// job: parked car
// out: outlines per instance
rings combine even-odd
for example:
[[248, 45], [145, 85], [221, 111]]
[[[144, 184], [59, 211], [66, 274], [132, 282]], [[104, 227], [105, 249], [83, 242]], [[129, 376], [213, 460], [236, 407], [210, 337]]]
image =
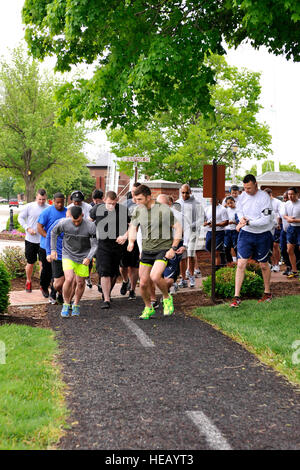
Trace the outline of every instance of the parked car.
[[10, 199], [9, 202], [9, 207], [13, 206], [18, 207], [19, 207], [19, 201], [16, 199]]

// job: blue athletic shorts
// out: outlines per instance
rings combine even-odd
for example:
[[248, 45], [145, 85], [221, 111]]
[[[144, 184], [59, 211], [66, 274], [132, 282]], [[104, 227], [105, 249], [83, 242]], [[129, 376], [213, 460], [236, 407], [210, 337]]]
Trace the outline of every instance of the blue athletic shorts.
[[280, 243], [280, 241], [281, 229], [279, 229], [275, 228], [275, 233], [274, 231], [273, 239], [274, 243]]
[[237, 245], [237, 254], [238, 258], [247, 259], [252, 258], [259, 262], [267, 262], [269, 258], [272, 251], [273, 237], [271, 232], [269, 231], [262, 233], [252, 233], [241, 230], [239, 234]]
[[[216, 231], [216, 251], [223, 252], [224, 252], [224, 230], [220, 231]], [[206, 235], [206, 243], [205, 247], [207, 251], [211, 252], [211, 247], [212, 231], [208, 231]]]
[[289, 225], [287, 229], [287, 243], [290, 244], [296, 245], [300, 245], [300, 226], [293, 226]]
[[238, 232], [235, 230], [225, 230], [224, 241], [224, 247], [227, 248], [233, 248], [235, 251], [237, 246]]
[[[168, 260], [168, 263], [163, 273], [163, 277], [166, 278], [172, 278], [176, 282], [180, 272], [180, 262], [182, 258], [182, 254], [176, 254], [173, 258]], [[182, 240], [178, 245], [179, 249], [183, 244]]]

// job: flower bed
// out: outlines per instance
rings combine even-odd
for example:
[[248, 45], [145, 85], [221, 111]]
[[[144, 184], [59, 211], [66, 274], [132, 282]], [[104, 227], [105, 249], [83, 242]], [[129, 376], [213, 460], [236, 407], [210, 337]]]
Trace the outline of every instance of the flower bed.
[[12, 231], [2, 230], [4, 231], [0, 232], [0, 239], [9, 240], [23, 241], [25, 238], [25, 233], [19, 231], [15, 229]]

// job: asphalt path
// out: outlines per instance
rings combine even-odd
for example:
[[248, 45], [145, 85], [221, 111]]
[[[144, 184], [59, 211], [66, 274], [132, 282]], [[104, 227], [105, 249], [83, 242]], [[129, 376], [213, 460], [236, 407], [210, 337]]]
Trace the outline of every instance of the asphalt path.
[[71, 411], [70, 421], [71, 426], [59, 444], [59, 449], [146, 450], [164, 449], [181, 450], [245, 450], [264, 449], [291, 450], [300, 449], [299, 407], [299, 391], [268, 367], [262, 364], [241, 346], [206, 324], [177, 310], [174, 316], [164, 319], [160, 309], [154, 319], [142, 321], [137, 318], [143, 307], [141, 300], [113, 299], [111, 310], [100, 310], [100, 301], [82, 301], [80, 318], [60, 318], [60, 306], [49, 306], [49, 315], [52, 328], [56, 331], [61, 350], [60, 361], [63, 367], [64, 379], [68, 386], [68, 406]]

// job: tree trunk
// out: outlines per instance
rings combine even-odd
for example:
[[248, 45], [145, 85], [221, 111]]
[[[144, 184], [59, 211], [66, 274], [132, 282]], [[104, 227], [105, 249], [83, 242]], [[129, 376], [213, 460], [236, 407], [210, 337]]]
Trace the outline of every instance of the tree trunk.
[[34, 201], [35, 197], [35, 181], [28, 177], [25, 182], [26, 184], [26, 199], [27, 203]]

